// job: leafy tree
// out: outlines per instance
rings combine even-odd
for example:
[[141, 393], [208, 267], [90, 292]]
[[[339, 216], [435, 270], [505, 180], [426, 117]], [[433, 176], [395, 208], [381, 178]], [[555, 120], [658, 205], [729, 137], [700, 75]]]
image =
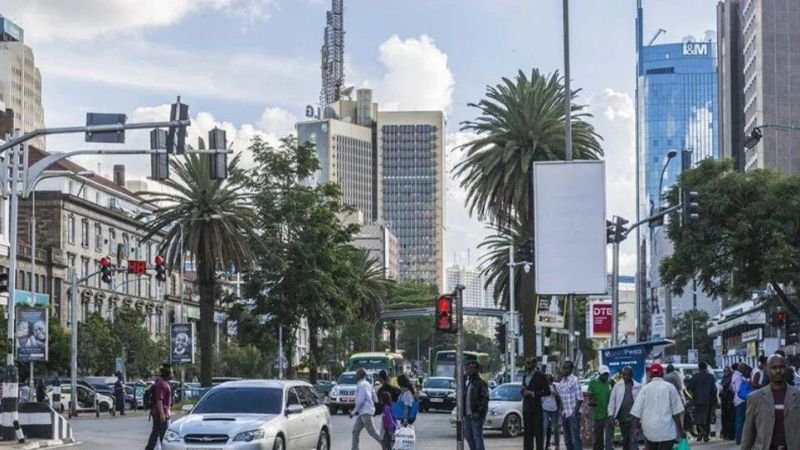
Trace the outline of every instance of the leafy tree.
[[71, 360], [71, 337], [66, 334], [64, 327], [62, 327], [57, 317], [54, 316], [49, 319], [48, 334], [48, 360], [46, 364], [46, 368], [48, 372], [54, 372], [60, 374], [65, 374], [69, 372]]
[[92, 313], [86, 319], [78, 323], [78, 367], [81, 372], [86, 374], [107, 373], [115, 368], [115, 359], [121, 351], [121, 344], [117, 336], [113, 333], [109, 322], [97, 313]]
[[698, 350], [698, 357], [700, 361], [704, 361], [713, 364], [715, 360], [715, 352], [713, 346], [713, 338], [708, 335], [707, 328], [709, 317], [708, 312], [698, 309], [692, 309], [682, 314], [675, 323], [675, 332], [676, 340], [674, 349], [674, 353], [686, 358], [689, 350], [692, 346], [692, 337], [694, 340], [694, 348]]
[[[565, 95], [577, 98], [578, 90], [567, 94], [558, 73], [546, 75], [534, 69], [529, 77], [521, 71], [512, 79], [504, 78], [500, 84], [488, 87], [485, 98], [469, 105], [478, 110], [479, 115], [475, 120], [462, 123], [462, 130], [478, 133], [478, 137], [463, 147], [466, 152], [465, 159], [456, 166], [455, 172], [467, 194], [466, 205], [472, 215], [501, 227], [507, 227], [519, 223], [526, 236], [532, 236], [534, 227], [533, 217], [531, 172], [533, 161], [565, 160]], [[590, 116], [581, 105], [573, 105], [572, 123], [573, 159], [597, 159], [603, 155], [598, 136], [586, 119]], [[526, 355], [534, 355], [535, 343], [534, 314], [532, 302], [519, 302], [525, 325], [522, 329]], [[520, 275], [519, 298], [533, 298], [535, 291], [534, 274]]]
[[676, 185], [667, 195], [670, 206], [679, 204], [679, 189], [688, 189], [698, 192], [701, 209], [699, 223], [682, 226], [679, 214], [673, 214], [667, 227], [668, 236], [674, 244], [674, 253], [662, 261], [660, 269], [661, 280], [676, 294], [680, 295], [687, 284], [695, 278], [704, 292], [713, 297], [726, 297], [728, 304], [750, 297], [753, 290], [771, 286], [780, 300], [794, 316], [800, 318], [800, 312], [795, 304], [786, 294], [786, 287], [796, 288], [800, 282], [800, 189], [800, 176], [789, 176], [761, 170], [746, 173], [734, 171], [731, 160], [718, 161], [704, 160], [697, 167], [683, 173]]
[[159, 341], [152, 340], [148, 331], [143, 325], [146, 317], [144, 312], [128, 307], [122, 307], [116, 310], [114, 321], [110, 324], [111, 330], [121, 344], [120, 354], [124, 354], [126, 369], [126, 374], [130, 377], [138, 376], [145, 377], [156, 373], [159, 366], [168, 360], [168, 352], [166, 338]]
[[157, 207], [153, 220], [142, 224], [146, 240], [159, 233], [164, 233], [161, 250], [172, 268], [180, 267], [185, 253], [191, 254], [196, 266], [200, 298], [200, 381], [203, 386], [211, 386], [214, 363], [214, 312], [217, 301], [217, 272], [245, 268], [252, 260], [252, 250], [257, 241], [249, 238], [254, 234], [255, 221], [250, 195], [245, 188], [245, 181], [242, 171], [238, 169], [239, 157], [232, 158], [228, 167], [229, 177], [225, 180], [210, 179], [208, 157], [190, 154], [184, 159], [172, 159], [171, 168], [177, 179], [169, 179], [162, 182], [171, 192], [140, 192], [146, 199], [142, 204]]
[[273, 364], [269, 360], [265, 359], [261, 351], [253, 345], [241, 345], [234, 343], [228, 343], [223, 345], [220, 352], [221, 357], [219, 363], [215, 369], [216, 375], [221, 376], [250, 378], [255, 379], [261, 379], [266, 378], [273, 372], [271, 371]]

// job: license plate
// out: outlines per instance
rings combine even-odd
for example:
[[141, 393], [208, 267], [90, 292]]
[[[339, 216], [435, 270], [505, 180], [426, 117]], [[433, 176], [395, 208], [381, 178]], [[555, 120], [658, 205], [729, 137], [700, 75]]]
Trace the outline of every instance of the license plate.
[[341, 400], [343, 402], [349, 403], [354, 402], [354, 397], [342, 397]]
[[223, 450], [223, 448], [221, 447], [187, 447], [187, 450]]
[[444, 401], [444, 399], [438, 398], [431, 398], [430, 401], [434, 403], [443, 403]]

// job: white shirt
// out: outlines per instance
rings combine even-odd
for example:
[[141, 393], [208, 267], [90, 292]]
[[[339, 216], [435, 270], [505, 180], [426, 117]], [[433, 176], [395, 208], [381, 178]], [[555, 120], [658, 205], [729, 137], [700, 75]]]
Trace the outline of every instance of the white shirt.
[[675, 440], [677, 436], [677, 430], [672, 416], [683, 413], [684, 408], [677, 391], [671, 383], [666, 382], [660, 377], [655, 377], [641, 389], [635, 400], [631, 411], [632, 415], [640, 419], [642, 432], [647, 440], [653, 442], [663, 442]]
[[746, 381], [741, 373], [738, 370], [733, 372], [730, 387], [734, 395], [734, 399], [733, 400], [734, 406], [737, 406], [746, 400], [739, 398], [738, 391], [742, 381]]
[[374, 415], [375, 410], [374, 399], [375, 394], [372, 386], [366, 379], [362, 379], [357, 384], [357, 388], [355, 398], [355, 404], [353, 412], [353, 415], [357, 416], [364, 415]]

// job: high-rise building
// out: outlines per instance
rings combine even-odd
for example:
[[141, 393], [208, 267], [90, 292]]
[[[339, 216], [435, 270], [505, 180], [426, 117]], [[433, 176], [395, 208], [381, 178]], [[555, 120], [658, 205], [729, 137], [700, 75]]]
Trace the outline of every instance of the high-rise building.
[[744, 82], [742, 44], [742, 28], [740, 0], [727, 0], [718, 2], [717, 11], [718, 72], [719, 106], [719, 134], [720, 154], [721, 158], [732, 158], [736, 170], [744, 170], [745, 163], [744, 152], [744, 132], [745, 128], [744, 105]]
[[342, 90], [344, 86], [344, 11], [343, 0], [332, 0], [332, 8], [327, 13], [327, 20], [324, 32], [324, 41], [321, 50], [321, 60], [322, 83], [320, 102], [320, 107], [324, 114], [325, 108], [340, 99]]
[[441, 289], [444, 285], [444, 193], [445, 189], [444, 148], [444, 114], [440, 111], [408, 111], [388, 112], [380, 111], [378, 115], [378, 138], [383, 164], [383, 219], [397, 237], [399, 243], [400, 279], [434, 284]]
[[[736, 2], [727, 1], [730, 8], [735, 8], [737, 3], [741, 10], [742, 53], [732, 55], [731, 67], [735, 62], [735, 57], [740, 59], [739, 67], [732, 69], [743, 72], [744, 90], [744, 130], [748, 134], [753, 128], [764, 125], [800, 125], [800, 48], [800, 2], [792, 0], [740, 0]], [[800, 173], [800, 143], [798, 133], [764, 126], [762, 140], [751, 149], [744, 151], [744, 170], [770, 169], [793, 174]]]
[[[455, 265], [446, 268], [446, 285], [445, 292], [451, 292], [455, 290], [456, 286], [465, 286], [462, 293], [463, 299], [463, 305], [466, 307], [483, 308], [496, 308], [493, 294], [494, 290], [494, 286], [485, 287], [485, 277], [481, 275], [480, 270], [460, 265]], [[494, 327], [498, 319], [482, 318], [465, 318], [468, 327], [473, 331], [488, 336], [492, 336]]]
[[[23, 133], [44, 127], [44, 113], [42, 105], [42, 87], [40, 70], [35, 66], [34, 55], [32, 49], [24, 43], [24, 30], [7, 18], [0, 16], [0, 110], [5, 111], [9, 109], [13, 110], [15, 122]], [[45, 145], [45, 137], [39, 137], [29, 141], [29, 144], [43, 149]]]

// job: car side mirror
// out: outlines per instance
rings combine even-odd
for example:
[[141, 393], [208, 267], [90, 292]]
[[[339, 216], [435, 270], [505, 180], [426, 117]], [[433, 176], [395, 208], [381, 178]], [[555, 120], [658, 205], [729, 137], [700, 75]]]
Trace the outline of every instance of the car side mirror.
[[292, 404], [287, 406], [286, 411], [286, 415], [290, 415], [302, 413], [304, 409], [301, 405], [297, 404]]
[[193, 404], [186, 404], [182, 406], [181, 411], [186, 414], [190, 413], [194, 406]]

